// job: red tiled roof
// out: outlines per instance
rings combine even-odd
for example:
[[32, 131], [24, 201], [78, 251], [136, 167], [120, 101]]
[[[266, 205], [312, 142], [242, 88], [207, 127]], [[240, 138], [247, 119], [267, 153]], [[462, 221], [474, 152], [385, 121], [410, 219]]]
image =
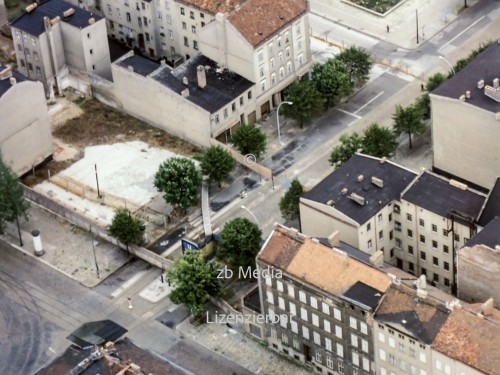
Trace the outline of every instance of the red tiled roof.
[[221, 13], [225, 13], [230, 11], [236, 7], [236, 6], [241, 4], [244, 0], [177, 0], [179, 3], [194, 7], [206, 12], [213, 14]]
[[308, 0], [248, 0], [238, 9], [234, 11], [228, 16], [228, 20], [245, 38], [252, 46], [256, 47], [278, 31], [308, 11]]

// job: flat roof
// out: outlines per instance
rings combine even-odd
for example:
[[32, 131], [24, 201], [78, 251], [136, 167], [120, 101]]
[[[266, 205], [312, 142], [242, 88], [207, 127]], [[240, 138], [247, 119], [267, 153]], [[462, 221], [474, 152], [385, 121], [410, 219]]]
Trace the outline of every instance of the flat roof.
[[[19, 29], [34, 36], [38, 36], [45, 32], [44, 21], [44, 17], [52, 19], [58, 16], [60, 17], [61, 21], [81, 29], [85, 28], [89, 26], [89, 19], [94, 18], [96, 22], [102, 18], [102, 17], [82, 9], [72, 4], [62, 0], [49, 0], [38, 4], [38, 5], [34, 10], [29, 13], [26, 12], [11, 23], [11, 26]], [[68, 17], [64, 17], [64, 12], [71, 8], [74, 8], [74, 14]]]
[[[401, 198], [407, 201], [443, 217], [448, 217], [452, 213], [464, 214], [472, 219], [476, 221], [484, 203], [486, 198], [483, 194], [469, 190], [463, 190], [450, 184], [449, 180], [443, 178], [425, 171], [420, 175], [403, 195]], [[455, 214], [455, 219], [460, 220]]]
[[[389, 203], [394, 200], [399, 200], [402, 192], [413, 180], [417, 174], [390, 161], [360, 154], [356, 154], [324, 179], [308, 192], [304, 193], [303, 198], [324, 204], [333, 201], [333, 207], [361, 225], [369, 219]], [[366, 199], [363, 206], [349, 198], [352, 192]], [[373, 176], [383, 181], [383, 187], [377, 187], [371, 180]], [[363, 176], [362, 182], [358, 181], [359, 176]], [[344, 195], [343, 189], [347, 189]]]
[[494, 219], [479, 232], [466, 243], [465, 246], [470, 247], [477, 245], [484, 245], [490, 248], [495, 249], [496, 245], [500, 245], [500, 216]]
[[128, 57], [121, 61], [117, 65], [125, 68], [132, 67], [134, 72], [139, 74], [143, 76], [147, 76], [157, 69], [161, 66], [160, 64], [150, 60], [138, 55], [133, 55]]
[[[484, 80], [485, 85], [492, 85], [493, 79], [500, 76], [500, 43], [494, 43], [482, 52], [469, 64], [456, 74], [435, 89], [431, 94], [447, 97], [458, 100], [461, 95], [465, 95], [466, 91], [471, 91], [471, 98], [466, 100], [467, 103], [495, 113], [500, 112], [500, 103], [485, 95], [484, 90], [477, 87], [478, 81]], [[479, 124], [470, 124], [473, 125], [481, 125]]]
[[[175, 69], [171, 69], [166, 66], [150, 77], [168, 87], [180, 95], [185, 89], [189, 89], [189, 94], [186, 99], [201, 107], [210, 113], [214, 113], [236, 99], [250, 89], [254, 84], [238, 74], [221, 67], [214, 61], [202, 55], [197, 55]], [[197, 80], [197, 66], [204, 66], [207, 85], [203, 88], [199, 88]], [[187, 85], [182, 82], [185, 76], [188, 81]]]
[[342, 295], [348, 300], [358, 302], [372, 309], [374, 309], [378, 304], [384, 293], [370, 286], [358, 281]]
[[[2, 80], [0, 78], [0, 97], [8, 91], [12, 86], [10, 82], [10, 77], [8, 77]], [[12, 77], [15, 78], [17, 83], [28, 80], [30, 81], [32, 80], [16, 71], [11, 71], [12, 73]], [[0, 72], [7, 68], [7, 66], [0, 64]]]
[[478, 222], [480, 226], [485, 226], [492, 221], [495, 217], [500, 216], [500, 178], [497, 179], [493, 188], [489, 193], [484, 207]]

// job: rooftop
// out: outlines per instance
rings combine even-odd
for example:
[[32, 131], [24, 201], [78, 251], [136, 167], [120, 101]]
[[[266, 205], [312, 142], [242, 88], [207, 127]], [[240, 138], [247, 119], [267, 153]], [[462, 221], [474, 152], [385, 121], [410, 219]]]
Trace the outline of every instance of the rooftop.
[[447, 180], [441, 177], [424, 171], [403, 195], [402, 198], [409, 202], [443, 217], [447, 217], [453, 212], [459, 215], [459, 217], [455, 215], [455, 219], [463, 221], [460, 217], [464, 215], [476, 221], [486, 198], [484, 195], [468, 189], [464, 190], [458, 186], [466, 187], [463, 185], [452, 185], [454, 180]]
[[383, 294], [390, 285], [389, 277], [384, 273], [352, 258], [343, 253], [332, 249], [320, 243], [316, 240], [281, 225], [277, 225], [258, 255], [257, 260], [271, 266], [278, 268], [297, 279], [323, 290], [326, 293], [341, 296], [357, 283], [360, 282]]
[[[10, 77], [3, 78], [5, 79], [0, 78], [0, 97], [8, 91], [12, 86], [11, 82], [10, 81]], [[17, 83], [28, 80], [31, 80], [17, 71], [11, 71], [11, 77], [15, 78]], [[0, 64], [0, 72], [4, 71], [4, 70], [8, 68], [4, 65]]]
[[85, 347], [95, 345], [102, 345], [110, 341], [116, 341], [128, 331], [118, 324], [110, 320], [103, 320], [101, 321], [89, 322], [84, 324], [70, 334], [67, 338], [68, 339], [80, 347]]
[[403, 285], [392, 285], [386, 293], [375, 314], [375, 320], [391, 324], [396, 324], [418, 340], [428, 345], [432, 344], [439, 330], [449, 317], [449, 310], [441, 303], [430, 298], [417, 298], [416, 294], [416, 290]]
[[484, 227], [496, 217], [500, 215], [500, 178], [497, 179], [493, 188], [489, 193], [486, 202], [479, 219], [479, 225]]
[[223, 0], [225, 1], [217, 0], [176, 0], [181, 4], [183, 4], [197, 8], [202, 11], [210, 13], [214, 15], [218, 13], [224, 13], [228, 12], [233, 9], [238, 5], [239, 5], [246, 0]]
[[500, 245], [500, 216], [493, 220], [477, 234], [468, 241], [464, 246], [471, 247], [478, 245], [484, 245], [490, 248], [495, 249], [496, 245]]
[[[390, 161], [360, 154], [356, 154], [324, 179], [308, 192], [304, 194], [303, 198], [324, 204], [332, 204], [335, 209], [349, 217], [361, 225], [392, 201], [400, 198], [401, 193], [413, 180], [417, 175], [413, 172]], [[364, 199], [365, 204], [361, 205], [349, 197], [353, 192]], [[382, 181], [383, 187], [378, 186], [372, 182], [372, 176]]]
[[[81, 29], [85, 28], [90, 25], [88, 21], [92, 18], [96, 21], [100, 20], [102, 17], [91, 13], [63, 0], [49, 0], [38, 4], [36, 8], [29, 13], [26, 12], [11, 23], [12, 26], [34, 36], [38, 36], [45, 32], [44, 21], [44, 17], [52, 19], [58, 16], [60, 17], [61, 21], [68, 24]], [[71, 8], [74, 9], [74, 13], [70, 16], [64, 18], [64, 12]]]
[[466, 91], [471, 91], [471, 97], [465, 101], [470, 104], [481, 108], [488, 111], [496, 113], [500, 112], [500, 103], [485, 95], [484, 88], [478, 89], [478, 81], [484, 80], [484, 84], [492, 86], [492, 80], [500, 76], [500, 43], [494, 43], [480, 54], [469, 64], [433, 91], [432, 94], [447, 97], [458, 100], [461, 95], [465, 95]]
[[457, 360], [486, 374], [498, 374], [498, 369], [500, 369], [500, 356], [498, 356], [500, 344], [500, 326], [497, 322], [475, 314], [462, 309], [455, 308], [437, 335], [432, 346], [435, 350], [442, 353], [447, 356]]
[[161, 66], [160, 64], [140, 56], [134, 54], [117, 63], [118, 65], [126, 68], [132, 67], [133, 71], [143, 76], [147, 76], [157, 69]]
[[370, 309], [374, 309], [378, 304], [383, 295], [381, 292], [359, 281], [350, 288], [344, 293], [343, 297], [347, 300], [357, 302], [365, 306]]
[[[185, 89], [189, 89], [189, 94], [186, 99], [201, 107], [210, 113], [214, 113], [237, 98], [252, 87], [253, 83], [233, 72], [219, 67], [217, 63], [210, 59], [202, 55], [197, 55], [173, 70], [167, 67], [165, 67], [150, 77], [166, 86], [180, 95]], [[198, 86], [197, 73], [197, 66], [204, 66], [206, 78], [206, 85], [203, 89]], [[187, 85], [182, 82], [185, 76], [188, 81]]]
[[264, 42], [274, 34], [301, 16], [307, 13], [308, 9], [308, 0], [285, 0], [281, 1], [271, 0], [247, 0], [241, 7], [229, 14], [228, 20], [244, 37], [254, 48]]

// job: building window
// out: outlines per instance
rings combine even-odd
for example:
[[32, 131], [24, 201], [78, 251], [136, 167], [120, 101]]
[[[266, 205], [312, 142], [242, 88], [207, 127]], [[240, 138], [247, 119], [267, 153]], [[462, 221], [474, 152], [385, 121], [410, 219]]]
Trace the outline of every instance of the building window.
[[389, 354], [389, 361], [391, 365], [395, 366], [396, 364], [396, 358], [394, 354]]
[[366, 334], [368, 334], [367, 325], [366, 323], [362, 322], [360, 322], [360, 329], [361, 333]]
[[186, 37], [184, 37], [184, 44], [185, 46], [189, 46], [188, 38]]
[[141, 6], [144, 11], [146, 8], [146, 4], [143, 2], [141, 2]]
[[444, 285], [447, 287], [451, 286], [450, 285], [450, 280], [448, 278], [444, 278]]
[[182, 6], [180, 9], [180, 14], [183, 15], [185, 14], [185, 10]]
[[289, 307], [290, 315], [292, 316], [296, 316], [296, 305], [294, 303], [290, 302], [289, 303]]
[[[328, 368], [333, 369], [333, 362], [334, 364], [332, 357], [327, 355], [326, 358], [326, 364]], [[330, 349], [327, 348], [327, 350], [332, 351], [331, 345], [331, 341], [330, 344]], [[328, 340], [327, 338], [326, 340]]]
[[190, 18], [192, 19], [196, 18], [194, 16], [194, 12], [192, 11], [190, 11]]
[[458, 242], [460, 241], [460, 237], [459, 234], [455, 234], [454, 237], [455, 241]]
[[438, 266], [439, 264], [438, 258], [437, 257], [433, 257], [433, 265]]
[[437, 232], [437, 225], [433, 224], [432, 225], [432, 230], [433, 232]]
[[329, 315], [330, 313], [329, 309], [329, 305], [323, 302], [322, 303], [322, 312], [325, 314]]
[[[336, 346], [337, 355], [342, 358], [343, 356], [343, 346], [341, 344], [337, 343]], [[343, 372], [343, 365], [342, 367], [342, 374]], [[339, 364], [341, 363], [340, 361]]]
[[204, 13], [200, 13], [200, 18], [204, 18]]
[[193, 48], [196, 50], [198, 50], [198, 45], [197, 41], [193, 41]]
[[443, 245], [443, 252], [445, 253], [449, 253], [449, 247], [447, 245]]
[[402, 353], [403, 352], [405, 351], [405, 347], [403, 343], [401, 341], [399, 344], [399, 349]]
[[351, 345], [355, 347], [358, 347], [358, 338], [355, 334], [351, 334]]
[[401, 231], [401, 223], [397, 221], [395, 221], [395, 230], [397, 231]]
[[407, 234], [409, 238], [413, 238], [413, 231], [409, 229], [407, 230]]
[[170, 24], [172, 23], [172, 19], [170, 15], [167, 15], [166, 17], [166, 21], [169, 25]]
[[274, 54], [273, 47], [273, 43], [269, 43], [268, 48], [269, 54], [272, 55]]
[[108, 4], [107, 7], [108, 14], [112, 15], [112, 9], [111, 5]]
[[334, 318], [340, 321], [341, 321], [341, 311], [339, 309], [335, 308], [334, 309]]
[[419, 225], [423, 227], [425, 226], [425, 223], [423, 219], [419, 219]]
[[302, 308], [301, 309], [301, 319], [305, 321], [308, 321], [308, 314], [306, 309]]
[[276, 83], [276, 77], [275, 73], [272, 73], [271, 76], [271, 85], [275, 85]]
[[126, 20], [129, 22], [131, 22], [131, 14], [128, 12], [126, 12]]
[[185, 30], [187, 29], [187, 25], [186, 22], [182, 22], [182, 29]]
[[413, 246], [409, 245], [408, 246], [408, 253], [412, 255], [413, 255], [414, 251], [414, 250]]
[[258, 60], [259, 62], [263, 62], [263, 52], [261, 49], [259, 52], [258, 50], [257, 57], [258, 55]]
[[443, 232], [443, 236], [448, 237], [448, 231], [445, 229], [443, 229], [442, 234]]
[[311, 314], [312, 322], [313, 325], [317, 327], [319, 327], [319, 318], [316, 314], [312, 313], [314, 314]]
[[33, 54], [34, 59], [35, 61], [39, 61], [39, 59], [38, 52], [34, 51]]
[[318, 305], [316, 297], [311, 296], [310, 299], [310, 303], [311, 307], [314, 307], [312, 308], [318, 309]]
[[372, 248], [372, 240], [371, 239], [367, 241], [367, 248], [370, 249]]
[[433, 240], [432, 243], [432, 247], [435, 249], [439, 248], [438, 247], [438, 245], [437, 241]]
[[394, 338], [390, 337], [388, 339], [388, 343], [391, 348], [395, 348], [395, 342]]
[[354, 329], [357, 329], [357, 320], [355, 318], [351, 317], [349, 319], [349, 326]]
[[267, 291], [266, 294], [268, 303], [273, 304], [274, 304], [274, 297], [271, 291]]
[[321, 345], [321, 338], [319, 333], [317, 332], [313, 332], [313, 340], [315, 344], [320, 345]]
[[120, 8], [116, 8], [116, 12], [118, 17], [121, 18], [121, 13]]
[[306, 300], [306, 295], [304, 291], [299, 291], [299, 300], [304, 303], [308, 302]]
[[426, 253], [422, 251], [420, 254], [420, 259], [425, 261], [426, 259]]
[[335, 334], [338, 338], [342, 339], [343, 336], [342, 329], [340, 326], [336, 325], [335, 326]]
[[192, 26], [192, 33], [195, 34], [196, 34], [196, 26]]
[[285, 74], [285, 70], [282, 66], [279, 70], [279, 77], [281, 81], [284, 78]]
[[290, 296], [294, 298], [295, 298], [294, 287], [292, 285], [288, 284], [287, 287], [289, 297]]
[[385, 350], [381, 349], [379, 349], [379, 357], [382, 361], [386, 361], [386, 354]]
[[366, 231], [367, 229], [367, 232], [371, 231], [371, 223], [368, 223], [367, 226]]
[[278, 297], [278, 305], [281, 310], [286, 310], [285, 306], [285, 302], [283, 298], [282, 297]]
[[433, 280], [435, 283], [439, 283], [439, 275], [436, 273], [435, 272], [433, 276]]
[[392, 229], [389, 233], [389, 239], [392, 240], [393, 238], [393, 233]]
[[162, 14], [159, 10], [157, 13], [158, 19], [162, 19], [163, 17], [162, 18]]
[[250, 89], [247, 94], [247, 96], [249, 100], [252, 99], [252, 92]]
[[150, 42], [151, 38], [150, 39], [150, 34], [146, 32], [145, 34], [145, 38], [147, 42]]
[[287, 58], [290, 58], [290, 47], [287, 47], [285, 51], [285, 54]]
[[302, 335], [305, 339], [309, 340], [309, 329], [307, 327], [303, 326], [302, 329]]
[[277, 39], [277, 43], [278, 47], [281, 47], [281, 37], [278, 37]]
[[289, 343], [288, 336], [285, 334], [287, 333], [282, 333], [282, 342], [283, 344], [288, 346], [288, 341]]
[[16, 32], [15, 33], [17, 38], [20, 39], [21, 37], [21, 36], [20, 32], [16, 30]]
[[240, 106], [243, 106], [244, 102], [243, 96], [239, 98], [239, 102]]
[[92, 65], [92, 69], [95, 70], [95, 65]]
[[93, 53], [93, 49], [90, 49], [89, 52], [91, 56]]
[[37, 76], [41, 77], [42, 73], [41, 75], [41, 68], [38, 66], [36, 66], [36, 72]]
[[414, 264], [412, 262], [408, 262], [408, 267], [409, 271], [415, 272], [414, 271]]
[[329, 321], [328, 320], [324, 320], [324, 329], [325, 331], [330, 333], [331, 331], [331, 325]]
[[25, 61], [22, 59], [20, 59], [21, 66], [24, 67], [26, 66]]
[[383, 231], [379, 231], [379, 236], [378, 234], [379, 239], [383, 239]]
[[384, 342], [385, 342], [385, 337], [384, 333], [380, 332], [379, 331], [378, 336], [379, 341]]
[[298, 334], [298, 325], [296, 321], [292, 320], [290, 320], [291, 326], [291, 328], [292, 332]]
[[406, 216], [408, 221], [412, 221], [412, 215], [408, 213]]
[[425, 243], [425, 236], [424, 235], [420, 235], [420, 241], [421, 243]]
[[173, 31], [174, 30], [170, 29], [168, 31], [169, 38], [172, 39], [173, 39]]
[[30, 63], [28, 63], [28, 69], [31, 71], [33, 71], [33, 65]]

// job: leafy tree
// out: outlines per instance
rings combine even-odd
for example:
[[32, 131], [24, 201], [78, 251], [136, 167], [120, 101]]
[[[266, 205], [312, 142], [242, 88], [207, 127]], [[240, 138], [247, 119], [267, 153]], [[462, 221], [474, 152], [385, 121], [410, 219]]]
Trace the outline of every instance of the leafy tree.
[[12, 222], [16, 221], [21, 247], [23, 245], [19, 223], [19, 216], [23, 216], [28, 221], [30, 204], [29, 203], [24, 196], [24, 190], [17, 176], [13, 171], [10, 166], [5, 163], [0, 154], [0, 233], [3, 233], [7, 222]]
[[210, 181], [217, 182], [221, 187], [221, 182], [226, 179], [232, 170], [234, 169], [235, 163], [234, 159], [230, 153], [220, 146], [211, 146], [204, 151], [201, 155], [195, 158], [200, 162], [200, 167], [203, 174], [208, 176]]
[[264, 133], [259, 129], [251, 125], [242, 124], [234, 133], [231, 137], [231, 141], [239, 151], [243, 154], [254, 154], [258, 158], [265, 151], [266, 147], [266, 137]]
[[304, 122], [309, 122], [313, 116], [320, 112], [323, 107], [321, 94], [317, 90], [315, 86], [311, 81], [305, 79], [301, 81], [296, 81], [288, 87], [285, 99], [294, 103], [283, 107], [285, 116], [299, 121], [302, 129]]
[[172, 284], [173, 288], [169, 298], [176, 304], [184, 303], [190, 308], [193, 315], [198, 316], [202, 314], [206, 309], [206, 305], [211, 296], [216, 297], [221, 296], [221, 289], [217, 278], [218, 272], [212, 263], [206, 263], [201, 252], [187, 251], [183, 257], [176, 260], [173, 267], [167, 270], [167, 280]]
[[343, 62], [346, 68], [351, 84], [354, 85], [360, 86], [365, 83], [368, 79], [370, 71], [372, 67], [372, 63], [370, 60], [370, 55], [367, 51], [362, 48], [351, 46], [340, 53], [335, 58]]
[[220, 236], [220, 242], [217, 249], [217, 257], [224, 260], [230, 265], [234, 266], [249, 267], [247, 266], [255, 267], [255, 258], [260, 248], [262, 232], [257, 225], [244, 218], [235, 218], [225, 224]]
[[155, 176], [154, 184], [158, 191], [162, 192], [166, 202], [173, 205], [175, 209], [183, 213], [190, 207], [198, 204], [200, 197], [200, 190], [202, 182], [202, 178], [193, 161], [186, 158], [178, 157], [173, 157], [161, 164]]
[[444, 74], [440, 73], [436, 73], [428, 78], [427, 82], [425, 86], [425, 91], [430, 92], [437, 88], [440, 85], [447, 80], [447, 78]]
[[422, 119], [425, 120], [429, 119], [431, 115], [431, 106], [429, 93], [426, 92], [418, 97], [414, 104], [419, 110], [422, 116]]
[[368, 128], [364, 130], [364, 134], [362, 142], [362, 148], [364, 153], [376, 157], [387, 157], [392, 156], [398, 147], [397, 136], [393, 131], [385, 127], [380, 127], [377, 123], [373, 123]]
[[108, 233], [112, 236], [116, 238], [121, 242], [126, 245], [131, 244], [139, 245], [142, 243], [145, 229], [144, 223], [141, 219], [131, 216], [129, 211], [126, 209], [117, 209], [111, 223], [108, 228]]
[[300, 198], [304, 192], [303, 186], [301, 184], [298, 179], [294, 179], [292, 182], [290, 187], [283, 197], [281, 199], [279, 205], [282, 217], [287, 220], [291, 220], [295, 219], [299, 217], [299, 206]]
[[399, 135], [403, 133], [407, 133], [409, 138], [409, 146], [412, 150], [412, 135], [417, 135], [422, 133], [426, 130], [426, 125], [422, 121], [422, 110], [415, 105], [411, 105], [405, 108], [400, 105], [398, 105], [395, 112], [392, 117], [394, 121], [394, 130], [397, 135]]
[[351, 83], [348, 71], [344, 63], [337, 59], [331, 58], [324, 64], [314, 64], [312, 72], [312, 80], [317, 89], [323, 97], [325, 107], [328, 108], [335, 106], [342, 98], [350, 94], [352, 91]]
[[340, 141], [340, 145], [335, 146], [332, 151], [329, 161], [331, 165], [335, 165], [337, 166], [343, 164], [353, 156], [357, 150], [363, 147], [363, 139], [358, 133], [354, 133], [350, 135], [344, 134], [340, 136], [339, 141]]

